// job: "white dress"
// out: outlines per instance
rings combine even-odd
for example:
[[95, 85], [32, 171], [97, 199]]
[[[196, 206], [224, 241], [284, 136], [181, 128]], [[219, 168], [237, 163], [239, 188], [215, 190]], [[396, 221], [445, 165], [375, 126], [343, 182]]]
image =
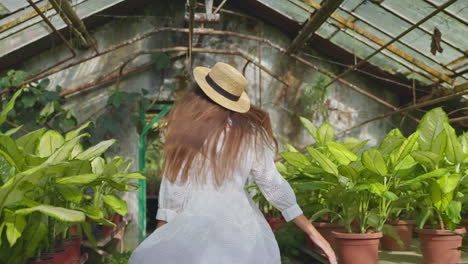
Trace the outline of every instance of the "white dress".
[[[303, 213], [297, 204], [294, 193], [287, 181], [278, 172], [274, 163], [274, 154], [273, 149], [265, 145], [261, 150], [254, 151], [253, 146], [241, 155], [240, 166], [235, 170], [233, 180], [225, 181], [222, 186], [216, 187], [210, 183], [201, 184], [189, 179], [185, 184], [178, 181], [171, 183], [163, 177], [159, 197], [159, 209], [156, 218], [168, 222], [145, 239], [133, 253], [128, 264], [281, 264], [279, 249], [272, 230], [244, 187], [250, 174], [262, 192], [271, 204], [281, 211], [286, 221], [292, 220]], [[204, 170], [209, 183], [212, 178], [212, 171], [208, 168]]]

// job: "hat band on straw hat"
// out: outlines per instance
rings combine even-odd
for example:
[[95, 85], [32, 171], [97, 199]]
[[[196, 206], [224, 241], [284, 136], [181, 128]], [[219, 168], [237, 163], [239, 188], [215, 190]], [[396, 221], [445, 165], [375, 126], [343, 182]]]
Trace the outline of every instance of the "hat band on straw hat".
[[205, 78], [206, 82], [217, 92], [224, 97], [232, 101], [238, 101], [240, 97], [233, 94], [232, 94], [224, 89], [220, 86], [207, 74]]

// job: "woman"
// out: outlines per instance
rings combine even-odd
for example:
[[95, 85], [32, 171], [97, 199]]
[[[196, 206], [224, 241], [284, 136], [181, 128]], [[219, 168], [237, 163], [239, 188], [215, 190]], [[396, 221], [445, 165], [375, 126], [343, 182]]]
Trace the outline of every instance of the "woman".
[[328, 242], [320, 235], [303, 214], [296, 202], [295, 196], [290, 186], [277, 171], [274, 162], [276, 140], [273, 135], [268, 115], [259, 109], [251, 106], [245, 90], [247, 82], [243, 75], [230, 65], [218, 62], [213, 68], [198, 67], [194, 69], [194, 75], [197, 85], [180, 100], [175, 105], [168, 117], [168, 127], [166, 132], [164, 173], [159, 196], [158, 229], [145, 240], [134, 252], [129, 262], [131, 264], [280, 264], [280, 253], [272, 231], [264, 218], [244, 188], [247, 178], [251, 175], [267, 199], [281, 211], [286, 221], [292, 221], [308, 235], [323, 251], [331, 263], [336, 263], [336, 258]]

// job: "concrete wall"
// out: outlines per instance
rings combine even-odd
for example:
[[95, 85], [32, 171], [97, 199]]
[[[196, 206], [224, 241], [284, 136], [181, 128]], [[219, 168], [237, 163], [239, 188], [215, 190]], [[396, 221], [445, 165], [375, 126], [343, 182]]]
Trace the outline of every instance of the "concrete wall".
[[[313, 85], [321, 78], [319, 73], [265, 45], [260, 46], [255, 42], [232, 37], [205, 37], [195, 37], [195, 43], [200, 43], [200, 47], [227, 49], [232, 47], [239, 48], [253, 56], [258, 56], [258, 49], [262, 48], [262, 63], [289, 83], [288, 88], [264, 72], [260, 74], [259, 69], [251, 64], [247, 66], [245, 74], [249, 82], [249, 93], [254, 103], [269, 112], [272, 119], [274, 130], [281, 143], [288, 142], [296, 146], [301, 147], [312, 142], [311, 138], [302, 129], [298, 120], [298, 113], [305, 113], [302, 107], [298, 105], [302, 93], [308, 86]], [[184, 0], [175, 1], [165, 0], [142, 7], [138, 12], [127, 17], [114, 17], [110, 22], [93, 30], [93, 35], [97, 40], [99, 49], [103, 49], [134, 37], [139, 34], [158, 27], [168, 26], [173, 27], [183, 27]], [[99, 76], [106, 73], [138, 50], [187, 44], [186, 34], [177, 33], [163, 33], [147, 39], [56, 74], [51, 77], [51, 86], [60, 85], [66, 90], [94, 80]], [[327, 91], [326, 102], [322, 108], [327, 110], [328, 116], [313, 116], [317, 126], [327, 120], [335, 126], [338, 131], [346, 128], [386, 111], [386, 108], [338, 83], [334, 83]], [[144, 87], [154, 95], [161, 91], [161, 100], [173, 100], [175, 94], [183, 88], [180, 82], [181, 76], [189, 74], [184, 57], [174, 59], [171, 68], [163, 72], [152, 69], [131, 75], [120, 83], [120, 89], [127, 91], [136, 91]], [[284, 47], [288, 46], [290, 38], [278, 30], [262, 22], [232, 15], [222, 15], [222, 21], [214, 28], [251, 34], [267, 38]], [[115, 87], [115, 83], [107, 83], [69, 97], [68, 106], [73, 108], [81, 121], [86, 119], [105, 105], [109, 95]], [[138, 135], [134, 127], [128, 124], [128, 129], [117, 131], [118, 147], [113, 149], [113, 154], [126, 156], [134, 161], [133, 169], [137, 171], [138, 155]], [[389, 118], [368, 124], [354, 131], [349, 135], [364, 139], [369, 139], [371, 144], [375, 144], [388, 131], [395, 126]], [[32, 58], [24, 63], [24, 69], [30, 72], [34, 72], [68, 56], [67, 50], [61, 45]], [[397, 97], [384, 87], [380, 87], [370, 78], [358, 73], [351, 73], [345, 79], [397, 105]], [[133, 248], [137, 245], [138, 215], [138, 206], [137, 193], [125, 194], [130, 210], [129, 215], [131, 222], [127, 231], [126, 248]], [[241, 70], [245, 64], [245, 60], [241, 57], [207, 54], [195, 54], [194, 65], [213, 66], [218, 60], [229, 63]], [[327, 70], [338, 73], [340, 69], [322, 60], [313, 59], [309, 56], [310, 60]], [[149, 56], [142, 56], [131, 65], [137, 65], [149, 61]], [[303, 50], [310, 55], [320, 57], [320, 53], [312, 50]], [[92, 54], [92, 50], [80, 52], [79, 57]], [[263, 89], [260, 98], [259, 86]], [[306, 117], [313, 118], [310, 113]]]

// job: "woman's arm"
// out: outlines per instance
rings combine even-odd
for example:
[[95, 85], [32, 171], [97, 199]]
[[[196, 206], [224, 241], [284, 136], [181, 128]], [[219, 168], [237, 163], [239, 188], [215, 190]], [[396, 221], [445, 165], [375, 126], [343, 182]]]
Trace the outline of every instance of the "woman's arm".
[[302, 214], [297, 217], [293, 219], [293, 221], [300, 229], [304, 231], [311, 240], [324, 252], [328, 259], [330, 263], [331, 264], [336, 264], [337, 262], [335, 254], [332, 248], [328, 242], [316, 229], [310, 222], [303, 214]]

